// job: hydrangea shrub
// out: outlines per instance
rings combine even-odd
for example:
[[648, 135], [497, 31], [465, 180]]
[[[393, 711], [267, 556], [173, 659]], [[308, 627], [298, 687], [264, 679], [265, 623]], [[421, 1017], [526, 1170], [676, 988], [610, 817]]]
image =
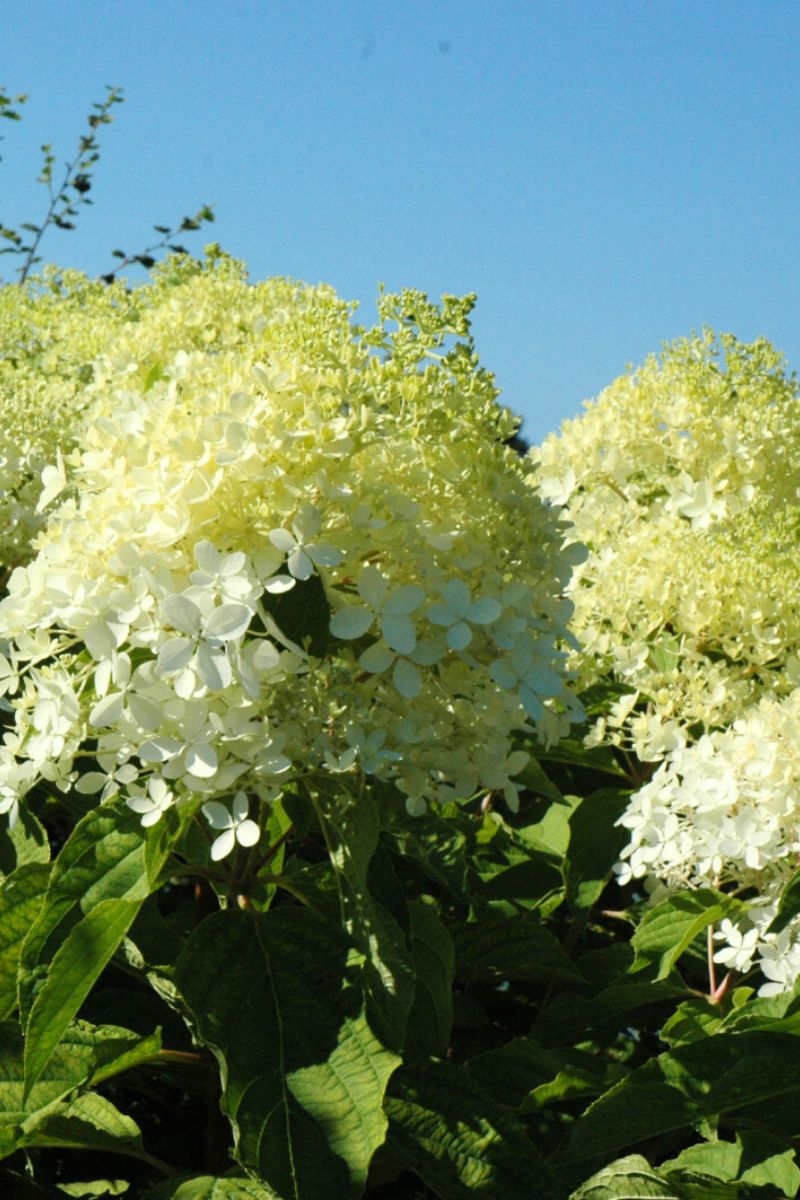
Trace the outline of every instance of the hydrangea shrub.
[[800, 836], [796, 802], [800, 743], [797, 709], [800, 630], [796, 554], [800, 489], [798, 386], [778, 353], [763, 339], [749, 345], [709, 332], [675, 344], [615, 382], [577, 418], [532, 453], [541, 469], [543, 492], [569, 516], [590, 554], [573, 578], [574, 630], [582, 645], [572, 660], [585, 683], [611, 682], [613, 697], [597, 718], [586, 744], [630, 746], [643, 764], [661, 762], [651, 779], [635, 791], [621, 824], [631, 836], [616, 871], [620, 884], [645, 883], [653, 902], [682, 888], [714, 888], [749, 899], [740, 916], [720, 922], [713, 960], [745, 975], [755, 963], [762, 971], [761, 997], [790, 991], [800, 975], [800, 923], [795, 916], [775, 920], [797, 866]]

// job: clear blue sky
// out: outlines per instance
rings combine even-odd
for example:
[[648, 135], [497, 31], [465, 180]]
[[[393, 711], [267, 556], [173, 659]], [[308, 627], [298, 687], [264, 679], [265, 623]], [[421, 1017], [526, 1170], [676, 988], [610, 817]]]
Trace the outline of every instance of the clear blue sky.
[[0, 83], [30, 96], [22, 123], [3, 122], [0, 216], [8, 225], [39, 215], [45, 194], [35, 186], [39, 143], [50, 140], [62, 158], [71, 153], [92, 101], [102, 98], [107, 82], [126, 89], [114, 125], [104, 130], [92, 210], [85, 210], [76, 233], [51, 233], [44, 256], [94, 272], [109, 270], [111, 248], [141, 249], [153, 223], [169, 223], [209, 202], [218, 218], [204, 238], [247, 260], [254, 280], [277, 274], [330, 283], [371, 317], [377, 285], [479, 295], [474, 330], [484, 364], [495, 372], [505, 402], [525, 417], [525, 435], [536, 441], [635, 361], [704, 323], [748, 339], [764, 333], [800, 367], [800, 74], [800, 6], [792, 0], [601, 0], [284, 0], [26, 0], [0, 13]]

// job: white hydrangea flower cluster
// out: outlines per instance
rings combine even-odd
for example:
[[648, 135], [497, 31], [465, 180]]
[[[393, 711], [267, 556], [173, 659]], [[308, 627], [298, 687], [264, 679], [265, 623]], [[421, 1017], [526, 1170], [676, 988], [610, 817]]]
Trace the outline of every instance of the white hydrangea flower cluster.
[[631, 834], [616, 870], [620, 884], [653, 877], [669, 888], [711, 886], [752, 896], [743, 922], [723, 921], [715, 936], [723, 943], [715, 960], [742, 972], [756, 964], [768, 980], [758, 994], [769, 996], [791, 988], [800, 976], [800, 916], [778, 933], [767, 932], [777, 912], [781, 892], [797, 867], [800, 850], [800, 689], [782, 701], [766, 698], [728, 728], [703, 735], [694, 745], [681, 745], [670, 752], [649, 782], [635, 793], [621, 823]]
[[608, 676], [626, 690], [618, 705], [598, 723], [593, 740], [631, 745], [642, 760], [658, 760], [682, 739], [681, 728], [700, 724], [708, 730], [728, 723], [763, 695], [785, 694], [800, 682], [800, 599], [796, 547], [800, 521], [800, 429], [797, 380], [787, 375], [782, 357], [763, 339], [748, 345], [710, 332], [675, 344], [612, 384], [586, 411], [530, 453], [539, 466], [542, 493], [574, 523], [574, 536], [589, 547], [589, 557], [576, 573], [571, 595], [576, 607], [572, 628], [582, 645], [573, 661], [586, 685]]
[[[466, 335], [471, 301], [445, 297], [441, 310], [413, 291], [380, 300], [381, 324], [366, 333], [351, 324], [352, 309], [330, 290], [277, 281], [251, 287], [227, 263], [134, 292], [138, 320], [112, 323], [104, 352], [92, 362], [79, 431], [43, 483], [50, 501], [62, 482], [68, 489], [35, 542], [36, 557], [13, 572], [0, 608], [0, 684], [11, 701], [14, 723], [0, 750], [0, 811], [11, 812], [38, 779], [104, 799], [120, 792], [148, 826], [185, 796], [202, 794], [219, 855], [254, 838], [247, 796], [269, 802], [287, 782], [316, 771], [361, 771], [397, 785], [414, 813], [433, 800], [497, 789], [513, 807], [526, 756], [513, 750], [514, 731], [527, 728], [552, 743], [583, 715], [564, 669], [572, 604], [563, 596], [580, 549], [564, 546], [566, 523], [537, 493], [529, 467], [503, 444], [515, 427], [467, 343], [447, 351], [446, 338]], [[218, 802], [235, 795], [231, 817]]]
[[85, 403], [85, 388], [92, 375], [92, 363], [108, 339], [110, 326], [126, 322], [136, 307], [123, 284], [107, 285], [74, 272], [48, 269], [43, 276], [24, 285], [0, 287], [0, 574], [30, 557], [30, 541], [44, 522], [43, 509], [50, 498], [43, 493], [42, 471], [48, 471], [46, 483], [54, 483], [61, 473], [58, 453], [72, 448]]

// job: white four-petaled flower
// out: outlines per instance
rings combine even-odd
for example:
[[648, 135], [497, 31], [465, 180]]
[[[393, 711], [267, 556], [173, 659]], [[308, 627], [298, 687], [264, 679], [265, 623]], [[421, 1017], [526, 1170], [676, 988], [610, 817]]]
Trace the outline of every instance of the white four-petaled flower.
[[212, 844], [211, 851], [212, 860], [217, 861], [227, 856], [234, 848], [237, 843], [245, 848], [256, 844], [260, 836], [259, 825], [248, 817], [249, 807], [246, 795], [241, 791], [236, 793], [233, 801], [231, 814], [220, 802], [210, 801], [201, 806], [211, 828], [222, 831]]

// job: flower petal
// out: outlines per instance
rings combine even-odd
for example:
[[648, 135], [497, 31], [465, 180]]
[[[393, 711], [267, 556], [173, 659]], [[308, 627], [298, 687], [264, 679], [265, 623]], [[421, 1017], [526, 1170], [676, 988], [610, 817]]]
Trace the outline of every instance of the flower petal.
[[414, 625], [410, 618], [403, 615], [387, 614], [382, 617], [380, 623], [384, 638], [389, 647], [399, 653], [410, 653], [416, 647], [416, 633]]
[[332, 618], [330, 624], [330, 629], [334, 636], [344, 640], [350, 640], [363, 636], [374, 622], [374, 613], [368, 608], [356, 605], [348, 605], [337, 612]]
[[218, 861], [227, 856], [234, 848], [236, 840], [235, 833], [233, 828], [228, 828], [213, 842], [211, 849], [210, 856], [213, 861]]

